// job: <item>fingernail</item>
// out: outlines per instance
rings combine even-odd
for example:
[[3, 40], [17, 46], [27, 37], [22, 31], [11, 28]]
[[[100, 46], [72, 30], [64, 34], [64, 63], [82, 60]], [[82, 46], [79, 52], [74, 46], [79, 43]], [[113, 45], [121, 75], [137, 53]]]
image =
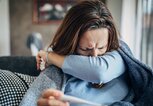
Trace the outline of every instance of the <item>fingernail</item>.
[[56, 99], [52, 96], [50, 96], [49, 99]]

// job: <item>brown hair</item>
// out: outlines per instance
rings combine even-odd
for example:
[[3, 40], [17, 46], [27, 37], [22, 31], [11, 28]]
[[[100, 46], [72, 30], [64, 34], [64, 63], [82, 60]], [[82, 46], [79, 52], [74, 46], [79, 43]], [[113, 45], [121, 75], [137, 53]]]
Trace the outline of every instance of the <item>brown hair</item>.
[[68, 12], [59, 28], [58, 29], [55, 35], [51, 44], [50, 45], [55, 53], [61, 54], [62, 55], [66, 55], [74, 53], [77, 47], [79, 41], [84, 32], [85, 32], [88, 30], [92, 30], [100, 28], [107, 28], [109, 32], [108, 50], [106, 51], [109, 51], [117, 49], [119, 47], [119, 43], [118, 39], [117, 30], [113, 21], [113, 18], [109, 10], [108, 9], [101, 1], [97, 0], [86, 0], [88, 1], [84, 1], [80, 2], [72, 7]]

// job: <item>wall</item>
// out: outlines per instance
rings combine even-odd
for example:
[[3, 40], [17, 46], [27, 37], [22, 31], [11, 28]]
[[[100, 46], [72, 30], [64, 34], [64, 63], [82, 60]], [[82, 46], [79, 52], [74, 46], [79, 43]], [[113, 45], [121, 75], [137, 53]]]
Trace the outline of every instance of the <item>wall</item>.
[[[10, 0], [10, 13], [11, 31], [11, 54], [14, 55], [31, 55], [31, 54], [30, 50], [26, 47], [26, 40], [28, 35], [32, 32], [39, 32], [43, 35], [43, 39], [44, 45], [47, 45], [51, 40], [54, 34], [57, 29], [58, 25], [54, 24], [44, 25], [33, 24], [32, 21], [33, 2], [33, 1], [34, 0]], [[107, 0], [106, 3], [112, 14], [115, 20], [115, 22], [120, 32], [121, 26], [121, 22], [122, 4], [122, 0]]]
[[10, 39], [9, 24], [9, 5], [8, 0], [0, 0], [0, 14], [1, 12], [0, 17], [0, 56], [9, 55], [10, 55]]
[[112, 14], [113, 17], [115, 21], [115, 23], [119, 31], [120, 31], [121, 27], [121, 21], [122, 7], [122, 0], [107, 0], [106, 2], [107, 6]]
[[10, 0], [10, 22], [11, 40], [11, 55], [22, 55], [26, 56], [31, 55], [31, 54], [30, 50], [26, 47], [26, 42], [28, 35], [32, 32], [38, 32], [42, 34], [43, 38], [44, 46], [48, 45], [52, 39], [54, 34], [57, 29], [58, 25], [54, 24], [47, 24], [49, 25], [43, 24], [33, 24], [32, 20], [33, 4], [33, 0]]
[[[139, 54], [140, 56], [140, 44], [141, 38], [139, 33], [142, 31], [136, 29], [140, 26], [140, 21], [142, 19], [137, 19], [142, 17], [141, 16], [137, 17], [136, 14], [137, 16], [136, 9], [136, 1], [138, 0], [107, 0], [107, 5], [111, 12], [114, 18], [116, 25], [119, 29], [121, 36], [121, 37], [129, 46], [131, 50], [137, 59], [141, 58], [140, 57]], [[136, 26], [136, 23], [139, 23], [139, 25]]]
[[138, 51], [136, 51], [137, 49], [135, 48], [136, 42], [139, 40], [135, 37], [137, 37], [136, 30], [136, 0], [123, 0], [122, 3], [122, 19], [120, 20], [122, 20], [121, 24], [122, 22], [121, 27], [121, 34], [123, 38], [123, 39], [129, 46], [131, 50], [134, 54], [134, 55], [138, 53], [135, 53]]

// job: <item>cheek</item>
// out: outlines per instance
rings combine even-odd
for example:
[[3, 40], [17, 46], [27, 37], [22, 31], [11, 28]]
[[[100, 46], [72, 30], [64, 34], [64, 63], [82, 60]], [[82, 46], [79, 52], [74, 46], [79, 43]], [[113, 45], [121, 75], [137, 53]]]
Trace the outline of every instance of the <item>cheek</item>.
[[77, 54], [79, 55], [88, 56], [88, 54], [82, 51], [78, 51]]
[[80, 53], [79, 49], [76, 49], [76, 54], [80, 54]]
[[81, 55], [82, 55], [82, 54], [81, 50], [77, 49], [76, 52], [76, 54]]
[[104, 50], [104, 53], [108, 52], [107, 51], [107, 46]]
[[105, 54], [107, 52], [107, 48], [100, 50], [98, 54], [99, 56]]

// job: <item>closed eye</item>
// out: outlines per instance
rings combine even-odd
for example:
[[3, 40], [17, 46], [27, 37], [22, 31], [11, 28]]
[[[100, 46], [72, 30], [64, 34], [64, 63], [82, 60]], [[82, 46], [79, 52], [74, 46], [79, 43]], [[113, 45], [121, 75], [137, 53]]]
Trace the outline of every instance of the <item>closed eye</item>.
[[103, 46], [97, 49], [103, 49], [108, 46], [107, 45], [107, 44]]
[[104, 47], [105, 46], [98, 48], [99, 49], [103, 49]]
[[[80, 50], [85, 51], [91, 51], [95, 48], [83, 48], [79, 47]], [[107, 48], [107, 43], [106, 45], [98, 48], [97, 49], [101, 50], [105, 48], [106, 46]]]
[[93, 50], [88, 48], [84, 49], [79, 47], [80, 50], [84, 51], [88, 51]]

